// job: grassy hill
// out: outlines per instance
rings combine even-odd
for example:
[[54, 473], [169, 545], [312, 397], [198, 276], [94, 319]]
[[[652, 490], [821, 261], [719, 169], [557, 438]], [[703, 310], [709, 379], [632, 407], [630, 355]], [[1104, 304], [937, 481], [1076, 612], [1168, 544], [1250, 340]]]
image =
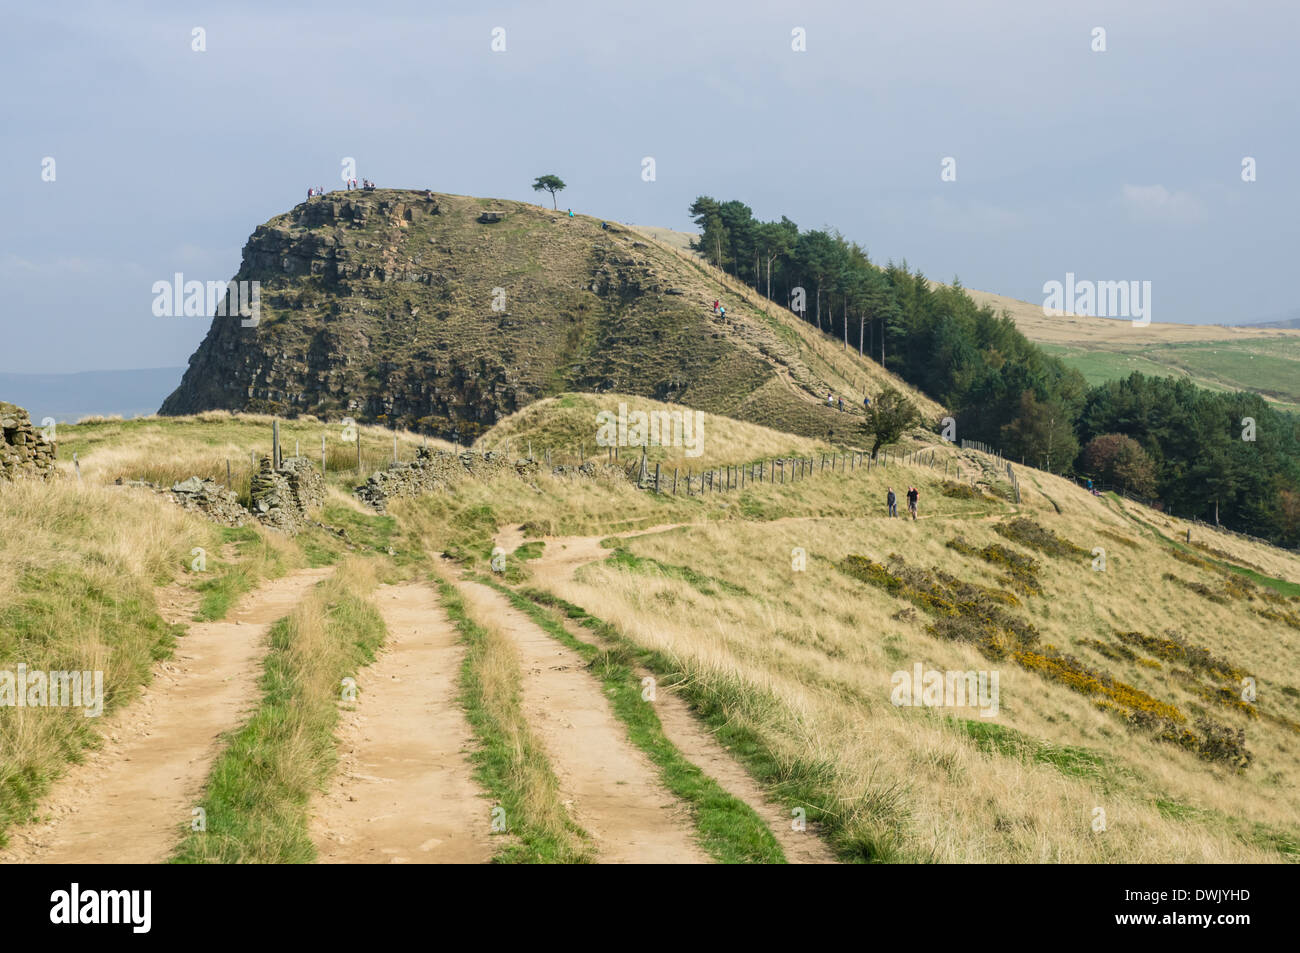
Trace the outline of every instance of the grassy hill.
[[[753, 483], [730, 493], [654, 495], [619, 479], [504, 475], [390, 505], [387, 516], [365, 513], [348, 495], [356, 474], [332, 469], [323, 526], [348, 528], [347, 543], [323, 528], [291, 540], [261, 529], [220, 530], [144, 491], [112, 484], [117, 477], [173, 479], [268, 441], [267, 418], [207, 414], [197, 417], [91, 422], [60, 429], [65, 481], [0, 488], [0, 605], [5, 655], [88, 667], [113, 659], [109, 712], [130, 705], [157, 660], [184, 642], [184, 627], [163, 622], [161, 593], [193, 591], [211, 616], [262, 577], [349, 556], [369, 562], [378, 578], [441, 578], [445, 594], [488, 575], [494, 547], [508, 553], [508, 571], [497, 578], [558, 639], [593, 645], [591, 673], [611, 692], [639, 693], [643, 671], [677, 695], [785, 815], [799, 806], [841, 860], [985, 862], [1271, 862], [1300, 858], [1300, 778], [1294, 753], [1300, 738], [1300, 556], [1237, 537], [1189, 526], [1126, 500], [1092, 496], [1065, 479], [1018, 467], [1021, 503], [1009, 503], [1005, 472], [988, 457], [955, 449], [918, 430], [908, 445], [929, 449], [933, 466], [892, 458], [886, 467], [819, 469], [798, 482]], [[37, 721], [0, 708], [0, 828], [21, 820], [99, 728], [76, 715]], [[592, 414], [620, 395], [567, 394], [537, 402], [482, 435], [480, 447], [561, 444], [593, 429]], [[705, 466], [734, 465], [791, 453], [820, 457], [827, 444], [707, 414]], [[997, 712], [969, 704], [895, 705], [896, 679], [919, 664], [926, 670], [999, 673]], [[549, 837], [572, 821], [549, 785], [545, 758], [529, 755], [529, 789], [513, 801], [511, 859], [553, 849], [531, 838], [528, 811], [546, 812]], [[503, 699], [466, 695], [483, 758], [503, 758], [500, 717], [529, 751], [527, 718]], [[214, 785], [230, 787], [232, 771], [273, 770], [322, 747], [292, 734], [263, 736], [255, 763], [231, 753]], [[227, 832], [211, 859], [273, 860], [278, 838], [252, 823]], [[305, 823], [300, 803], [271, 785], [259, 809], [281, 826]], [[921, 489], [921, 520], [888, 519], [883, 494], [912, 485]], [[322, 639], [321, 625], [281, 627], [269, 667], [294, 656], [294, 639]], [[472, 647], [498, 622], [449, 597]], [[392, 432], [363, 428], [368, 466], [391, 454]], [[510, 693], [518, 658], [491, 656], [493, 691]], [[317, 448], [324, 424], [287, 422], [283, 438]], [[379, 597], [362, 586], [344, 600], [352, 619]], [[191, 570], [194, 545], [213, 554], [208, 574]], [[298, 682], [288, 682], [263, 704], [289, 705]], [[399, 456], [407, 459], [421, 437], [399, 433]], [[63, 453], [75, 447], [84, 473], [78, 484]], [[502, 768], [499, 796], [524, 777]], [[328, 759], [301, 774], [329, 777]], [[251, 715], [249, 732], [271, 715]]]
[[[976, 304], [1007, 312], [1025, 336], [1082, 373], [1090, 385], [1123, 378], [1135, 371], [1151, 376], [1187, 377], [1200, 386], [1219, 391], [1243, 390], [1257, 392], [1282, 410], [1300, 411], [1300, 332], [1291, 325], [1230, 327], [1219, 325], [1192, 325], [1160, 322], [1137, 328], [1131, 321], [1075, 315], [1045, 316], [1041, 306], [1003, 295], [966, 288], [966, 292]], [[641, 234], [698, 260], [689, 247], [696, 234], [652, 226], [632, 226]]]
[[966, 290], [977, 303], [1009, 312], [1019, 329], [1030, 339], [1080, 371], [1091, 384], [1122, 378], [1136, 371], [1152, 376], [1187, 377], [1198, 385], [1214, 390], [1255, 391], [1282, 410], [1300, 411], [1300, 330], [1158, 323], [1136, 328], [1131, 321], [1072, 315], [1044, 316], [1041, 306], [990, 293]]
[[[475, 438], [501, 418], [538, 399], [569, 391], [632, 393], [815, 437], [833, 439], [844, 418], [825, 406], [829, 389], [855, 410], [886, 383], [911, 391], [875, 365], [811, 333], [797, 320], [675, 249], [624, 227], [523, 203], [400, 190], [338, 192], [308, 201], [258, 227], [248, 242], [236, 279], [261, 282], [261, 312], [257, 327], [243, 327], [238, 317], [216, 317], [178, 389], [160, 411], [171, 416], [218, 409], [339, 419], [345, 416], [458, 440]], [[929, 417], [939, 417], [937, 404], [916, 395]], [[725, 321], [711, 312], [717, 298], [728, 308]]]

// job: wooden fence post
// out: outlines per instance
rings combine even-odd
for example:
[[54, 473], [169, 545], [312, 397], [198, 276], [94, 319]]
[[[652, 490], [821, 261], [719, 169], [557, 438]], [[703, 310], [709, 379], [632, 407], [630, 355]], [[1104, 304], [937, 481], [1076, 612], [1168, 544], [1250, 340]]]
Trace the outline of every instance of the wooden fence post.
[[678, 468], [674, 467], [673, 485], [673, 489], [672, 491], [673, 495], [677, 495]]
[[326, 437], [324, 433], [321, 434], [321, 451], [322, 473], [323, 477], [326, 473], [327, 462], [326, 451]]
[[227, 481], [227, 488], [228, 490], [232, 488], [231, 466], [229, 458], [226, 459]]
[[273, 469], [278, 470], [281, 462], [280, 453], [280, 431], [278, 418], [273, 420], [272, 461], [272, 465]]
[[660, 463], [656, 462], [655, 479], [655, 492], [658, 493], [660, 492]]

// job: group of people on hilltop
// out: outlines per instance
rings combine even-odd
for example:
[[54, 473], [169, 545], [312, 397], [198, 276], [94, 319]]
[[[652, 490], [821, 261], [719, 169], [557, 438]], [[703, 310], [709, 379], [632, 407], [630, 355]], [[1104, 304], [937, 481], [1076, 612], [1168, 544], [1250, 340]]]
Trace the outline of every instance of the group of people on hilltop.
[[[910, 486], [906, 495], [909, 514], [915, 522], [917, 518], [919, 501], [919, 490], [914, 486]], [[892, 485], [887, 492], [888, 517], [897, 517], [897, 498]]]
[[[360, 186], [356, 178], [349, 178], [346, 182], [346, 186], [349, 191], [356, 189], [374, 190], [375, 184], [370, 180], [362, 178]], [[327, 193], [324, 187], [308, 188], [307, 198], [322, 196]]]

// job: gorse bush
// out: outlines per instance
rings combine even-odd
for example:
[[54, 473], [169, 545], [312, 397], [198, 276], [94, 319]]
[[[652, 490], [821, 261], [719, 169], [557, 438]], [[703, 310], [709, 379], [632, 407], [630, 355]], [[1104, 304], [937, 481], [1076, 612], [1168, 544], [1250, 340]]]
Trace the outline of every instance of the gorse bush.
[[1089, 551], [1063, 538], [1032, 520], [1024, 517], [1018, 517], [1008, 522], [995, 524], [994, 530], [1010, 540], [1040, 551], [1047, 555], [1057, 557], [1078, 557], [1090, 555]]

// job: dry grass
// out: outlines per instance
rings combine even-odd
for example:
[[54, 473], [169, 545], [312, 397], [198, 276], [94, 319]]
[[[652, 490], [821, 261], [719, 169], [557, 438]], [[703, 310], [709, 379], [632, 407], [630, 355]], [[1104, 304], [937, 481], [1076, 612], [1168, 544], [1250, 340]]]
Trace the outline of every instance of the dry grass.
[[261, 680], [262, 700], [213, 766], [202, 798], [207, 814], [207, 831], [188, 833], [174, 852], [177, 861], [191, 863], [296, 863], [313, 861], [316, 852], [309, 829], [309, 798], [322, 787], [337, 760], [334, 730], [337, 721], [341, 681], [372, 661], [387, 632], [371, 597], [378, 581], [374, 561], [354, 557], [343, 562], [331, 577], [318, 585], [285, 618], [272, 625], [269, 651]]
[[864, 396], [874, 397], [887, 385], [911, 397], [927, 420], [938, 420], [945, 412], [942, 406], [885, 369], [875, 360], [858, 356], [852, 330], [848, 347], [825, 334], [814, 325], [800, 319], [779, 304], [767, 300], [762, 294], [708, 263], [689, 249], [690, 235], [665, 229], [640, 226], [627, 227], [688, 264], [699, 277], [700, 289], [688, 284], [688, 291], [711, 290], [720, 285], [730, 297], [725, 302], [729, 317], [752, 321], [759, 326], [776, 330], [783, 341], [791, 346], [798, 360], [808, 368], [815, 380], [816, 397], [823, 399], [828, 388], [843, 398], [852, 410], [860, 410]]
[[[538, 401], [499, 422], [474, 444], [475, 449], [504, 452], [508, 440], [511, 457], [526, 457], [530, 445], [535, 458], [543, 460], [546, 449], [552, 450], [552, 463], [576, 464], [580, 458], [600, 463], [609, 461], [608, 448], [596, 444], [599, 429], [598, 414], [608, 412], [616, 421], [622, 403], [629, 418], [636, 413], [697, 414], [689, 408], [624, 394], [568, 394]], [[703, 424], [696, 432], [692, 415], [691, 446], [648, 446], [646, 457], [652, 470], [656, 462], [669, 469], [679, 468], [684, 479], [688, 467], [696, 472], [708, 467], [790, 455], [810, 456], [831, 450], [830, 444], [734, 419], [700, 413]], [[641, 447], [619, 447], [618, 463], [630, 467], [640, 460]], [[699, 456], [687, 456], [687, 450], [699, 449]], [[681, 444], [688, 443], [683, 426]], [[668, 436], [661, 443], [674, 442]]]
[[[209, 412], [187, 417], [143, 417], [127, 421], [102, 418], [82, 421], [75, 425], [59, 426], [59, 465], [66, 473], [72, 473], [72, 455], [76, 452], [84, 482], [107, 484], [118, 480], [142, 480], [167, 485], [197, 475], [226, 483], [229, 462], [233, 488], [245, 499], [252, 469], [251, 452], [259, 457], [271, 454], [273, 417], [264, 415]], [[322, 435], [326, 440], [327, 469], [340, 484], [357, 482], [357, 443], [344, 439], [343, 425], [304, 418], [280, 421], [282, 454], [289, 457], [296, 449], [314, 462], [320, 459]], [[413, 460], [417, 448], [425, 443], [435, 448], [453, 449], [453, 444], [412, 433], [368, 425], [356, 427], [362, 449], [362, 467], [366, 473], [391, 464], [395, 435], [399, 460]]]
[[[1092, 496], [1066, 480], [1021, 469], [1022, 505], [945, 498], [942, 471], [895, 465], [868, 473], [823, 475], [795, 485], [754, 487], [747, 493], [667, 500], [614, 485], [538, 480], [536, 491], [520, 493], [514, 483], [465, 488], [456, 505], [483, 509], [481, 526], [526, 523], [525, 536], [626, 533], [656, 525], [699, 524], [637, 538], [631, 551], [658, 563], [594, 565], [548, 588], [609, 622], [638, 644], [662, 654], [727, 707], [729, 722], [756, 732], [792, 776], [822, 778], [830, 803], [842, 805], [837, 838], [846, 853], [879, 858], [958, 861], [1261, 862], [1294, 858], [1300, 838], [1295, 732], [1284, 723], [1300, 714], [1293, 673], [1300, 668], [1300, 634], [1253, 614], [1242, 601], [1218, 605], [1163, 579], [1166, 571], [1217, 585], [1218, 575], [1175, 560], [1168, 544], [1129, 520], [1109, 500]], [[1024, 595], [1018, 611], [1041, 632], [1042, 645], [1072, 655], [1194, 718], [1202, 714], [1244, 732], [1255, 762], [1241, 774], [1154, 739], [1060, 683], [927, 633], [925, 618], [897, 600], [847, 578], [832, 565], [851, 552], [884, 561], [891, 552], [983, 585], [1000, 586], [1001, 568], [945, 546], [958, 532], [975, 548], [997, 544], [1023, 550], [994, 531], [994, 522], [1020, 512], [1083, 549], [1085, 556], [1037, 556], [1044, 596]], [[1170, 628], [1257, 679], [1260, 711], [1272, 711], [1281, 722], [1210, 702], [1170, 667], [1108, 658], [1088, 645], [1132, 630], [1158, 635]], [[1000, 670], [1002, 712], [992, 720], [967, 711], [896, 708], [890, 702], [890, 675], [917, 662], [938, 670]], [[1287, 579], [1300, 579], [1300, 559], [1235, 537], [1223, 550]], [[914, 482], [922, 490], [921, 522], [883, 518], [884, 486], [899, 490]], [[953, 716], [995, 725], [977, 738], [946, 721]], [[452, 509], [428, 499], [416, 502], [437, 520], [451, 519]], [[807, 572], [791, 572], [792, 548], [807, 550]], [[1092, 571], [1093, 547], [1107, 549], [1106, 573]], [[1094, 808], [1106, 811], [1108, 831], [1091, 830]], [[975, 454], [960, 454], [965, 469], [974, 470]], [[564, 539], [548, 539], [546, 553], [564, 545]]]
[[[59, 481], [48, 484], [0, 482], [0, 669], [14, 671], [20, 662], [32, 670], [103, 671], [106, 713], [127, 702], [147, 678], [153, 662], [170, 654], [176, 633], [159, 616], [154, 587], [170, 580], [189, 565], [191, 548], [198, 545], [215, 551], [217, 544], [214, 528], [149, 495]], [[26, 815], [39, 795], [81, 749], [97, 743], [97, 719], [84, 717], [79, 708], [0, 708], [0, 830]]]

